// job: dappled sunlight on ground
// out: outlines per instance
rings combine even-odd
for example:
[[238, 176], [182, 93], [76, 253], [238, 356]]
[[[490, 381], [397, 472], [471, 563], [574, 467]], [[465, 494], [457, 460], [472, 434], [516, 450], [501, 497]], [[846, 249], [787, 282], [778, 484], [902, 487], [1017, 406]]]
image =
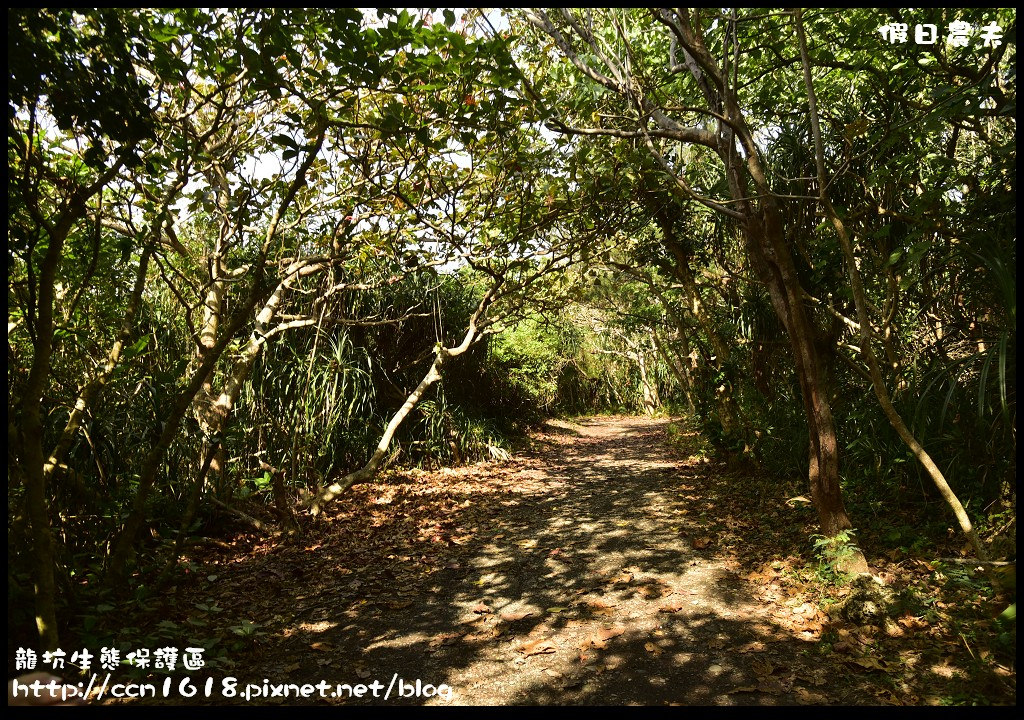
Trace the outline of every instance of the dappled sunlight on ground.
[[[536, 441], [537, 451], [509, 462], [392, 477], [382, 484], [357, 488], [327, 513], [305, 548], [272, 548], [269, 556], [232, 564], [233, 580], [254, 592], [248, 615], [269, 617], [257, 652], [243, 662], [253, 674], [295, 682], [329, 676], [338, 682], [357, 682], [362, 675], [387, 679], [393, 674], [453, 687], [452, 699], [431, 698], [428, 703], [694, 703], [741, 704], [786, 701], [804, 645], [774, 625], [765, 608], [753, 600], [729, 558], [699, 547], [700, 524], [685, 513], [689, 503], [681, 492], [696, 469], [665, 454], [665, 419], [599, 418], [577, 423], [554, 421]], [[755, 655], [786, 656], [787, 676], [757, 691], [768, 665], [751, 665]], [[306, 586], [302, 595], [289, 597], [286, 583], [296, 565]], [[805, 676], [816, 682], [810, 663]]]
[[[730, 481], [719, 464], [694, 459], [685, 447], [668, 452], [664, 419], [604, 417], [577, 422], [554, 421], [534, 439], [534, 449], [508, 461], [437, 471], [392, 474], [379, 483], [354, 488], [311, 524], [298, 544], [257, 542], [246, 553], [207, 559], [217, 582], [183, 591], [185, 608], [207, 603], [211, 593], [225, 609], [219, 623], [257, 622], [260, 632], [249, 651], [229, 657], [227, 670], [242, 681], [364, 683], [400, 678], [450, 686], [451, 696], [334, 698], [302, 702], [337, 704], [749, 704], [902, 703], [920, 699], [879, 672], [890, 667], [873, 659], [871, 634], [843, 630], [850, 649], [826, 656], [822, 638], [829, 621], [805, 595], [779, 583], [780, 572], [749, 553], [750, 536], [771, 540], [779, 517], [752, 507], [741, 513], [724, 505], [713, 488]], [[792, 523], [805, 510], [778, 503]], [[950, 666], [942, 664], [929, 674], [940, 682]]]

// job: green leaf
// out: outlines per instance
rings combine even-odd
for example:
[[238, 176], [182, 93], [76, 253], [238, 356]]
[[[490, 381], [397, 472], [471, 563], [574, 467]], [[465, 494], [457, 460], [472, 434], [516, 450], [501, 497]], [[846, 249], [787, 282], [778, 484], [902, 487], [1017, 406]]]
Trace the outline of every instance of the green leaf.
[[162, 43], [166, 43], [178, 37], [180, 32], [179, 28], [171, 26], [154, 27], [151, 33], [151, 37], [158, 42]]
[[140, 338], [124, 352], [125, 359], [130, 359], [136, 357], [141, 354], [148, 344], [150, 339], [150, 335], [145, 335]]
[[279, 133], [272, 136], [271, 141], [281, 146], [291, 148], [296, 148], [297, 144], [293, 137]]

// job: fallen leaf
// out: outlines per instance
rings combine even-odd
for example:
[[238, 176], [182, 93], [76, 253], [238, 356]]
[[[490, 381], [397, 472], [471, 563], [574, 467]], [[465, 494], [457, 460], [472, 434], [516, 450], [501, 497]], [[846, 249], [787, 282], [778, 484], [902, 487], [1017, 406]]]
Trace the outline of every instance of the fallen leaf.
[[805, 670], [794, 675], [794, 677], [815, 686], [820, 686], [826, 684], [829, 680], [828, 670], [820, 666], [812, 670]]
[[861, 667], [871, 670], [880, 670], [884, 671], [887, 669], [885, 664], [876, 658], [868, 656], [863, 656], [861, 657], [853, 658], [848, 661]]
[[623, 634], [627, 629], [623, 626], [611, 626], [613, 627], [600, 628], [594, 635], [603, 641], [608, 640]]
[[822, 705], [827, 703], [827, 698], [820, 694], [809, 691], [804, 688], [796, 688], [795, 693], [799, 702], [803, 704], [814, 705]]
[[764, 643], [759, 641], [752, 641], [735, 649], [737, 653], [752, 653], [765, 651], [766, 647]]
[[508, 611], [500, 613], [499, 617], [502, 621], [509, 622], [515, 622], [520, 621], [533, 615], [533, 613], [528, 611], [516, 612], [509, 612]]
[[525, 643], [518, 648], [518, 651], [522, 653], [527, 657], [544, 654], [551, 654], [556, 651], [556, 647], [551, 641], [543, 639], [539, 639]]
[[897, 624], [890, 621], [886, 623], [885, 631], [888, 636], [892, 638], [897, 638], [904, 637], [906, 634], [905, 630]]
[[443, 645], [447, 646], [455, 644], [463, 635], [460, 633], [446, 633], [435, 636], [429, 643], [429, 646], [435, 648], [439, 647]]
[[626, 628], [622, 626], [614, 626], [600, 629], [590, 636], [585, 642], [580, 645], [581, 650], [585, 650], [591, 647], [604, 650], [607, 646], [607, 641], [624, 633]]
[[476, 633], [468, 634], [462, 637], [463, 641], [471, 644], [485, 642], [495, 639], [503, 634], [500, 627], [493, 627]]
[[805, 602], [793, 610], [794, 614], [813, 617], [817, 614], [817, 608], [813, 604]]
[[779, 695], [785, 692], [785, 689], [779, 681], [773, 678], [767, 678], [758, 683], [757, 690], [760, 692], [771, 695]]
[[600, 600], [593, 600], [586, 603], [586, 605], [593, 613], [601, 615], [613, 616], [617, 613], [614, 607]]
[[641, 595], [644, 599], [649, 600], [659, 599], [665, 594], [663, 588], [655, 586], [647, 585], [641, 589]]
[[894, 691], [887, 689], [880, 689], [874, 693], [875, 697], [883, 704], [899, 706], [905, 705], [904, 703]]

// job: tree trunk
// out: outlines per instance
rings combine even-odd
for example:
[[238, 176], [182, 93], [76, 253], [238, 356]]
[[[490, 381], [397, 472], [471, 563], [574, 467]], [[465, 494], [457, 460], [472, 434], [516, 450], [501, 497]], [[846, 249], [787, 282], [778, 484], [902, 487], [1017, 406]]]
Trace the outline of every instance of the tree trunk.
[[[786, 242], [778, 212], [773, 203], [765, 200], [762, 214], [747, 221], [744, 230], [744, 237], [755, 268], [768, 289], [772, 303], [787, 332], [794, 357], [809, 431], [809, 479], [811, 495], [825, 536], [832, 537], [853, 527], [844, 506], [839, 478], [838, 446], [834, 423], [823, 377], [821, 361], [815, 344], [813, 331], [803, 303], [803, 294], [789, 248]], [[858, 553], [843, 569], [849, 572], [868, 572], [868, 567], [863, 555]]]
[[54, 543], [49, 520], [49, 504], [47, 500], [45, 458], [43, 448], [42, 399], [48, 379], [53, 348], [55, 284], [65, 241], [74, 223], [84, 212], [84, 199], [80, 204], [65, 213], [56, 225], [47, 229], [50, 243], [39, 274], [37, 311], [34, 320], [36, 331], [33, 360], [24, 390], [21, 404], [19, 441], [24, 469], [26, 508], [31, 527], [35, 588], [35, 614], [41, 649], [54, 651], [58, 646]]
[[[674, 236], [674, 221], [663, 212], [658, 215], [665, 247], [669, 250], [674, 260], [671, 266], [672, 272], [682, 285], [687, 301], [687, 311], [696, 320], [711, 344], [715, 354], [712, 360], [716, 369], [721, 371], [725, 362], [730, 358], [730, 348], [718, 332], [711, 317], [706, 312], [690, 267], [688, 255]], [[719, 414], [719, 419], [724, 433], [729, 434], [739, 429], [744, 433], [748, 429], [741, 426], [739, 409], [730, 391], [728, 383], [716, 386], [715, 391]]]
[[[65, 199], [60, 213], [52, 223], [41, 214], [29, 190], [22, 189], [27, 205], [37, 224], [37, 229], [48, 236], [48, 246], [40, 265], [37, 283], [37, 301], [34, 316], [30, 311], [28, 321], [35, 325], [32, 362], [20, 402], [20, 430], [17, 437], [24, 474], [26, 511], [31, 527], [35, 584], [35, 610], [41, 650], [55, 650], [58, 645], [54, 540], [49, 521], [50, 510], [47, 498], [47, 458], [43, 449], [42, 402], [49, 379], [55, 329], [54, 320], [57, 274], [61, 266], [64, 245], [73, 227], [86, 216], [88, 200], [101, 191], [120, 171], [124, 160], [118, 160], [89, 185], [82, 187]], [[26, 159], [32, 157], [32, 150], [25, 149]]]
[[828, 198], [824, 154], [809, 58], [800, 10], [795, 10], [795, 21], [809, 106], [809, 115], [814, 145], [820, 204], [833, 226], [840, 241], [847, 267], [859, 322], [861, 338], [861, 351], [869, 367], [873, 389], [887, 419], [930, 476], [943, 498], [953, 511], [966, 537], [980, 560], [986, 560], [986, 554], [965, 510], [938, 467], [913, 435], [893, 405], [887, 389], [876, 357], [871, 347], [871, 325], [867, 310], [867, 300], [857, 265], [852, 243], [844, 224]]
[[[657, 351], [678, 381], [686, 397], [690, 413], [694, 414], [696, 410], [693, 398], [693, 392], [689, 369], [685, 363], [677, 363], [676, 358], [672, 356], [658, 337], [656, 332], [652, 332], [652, 340]], [[684, 346], [684, 354], [686, 349]]]
[[645, 414], [649, 416], [654, 415], [660, 405], [660, 398], [657, 391], [656, 381], [652, 380], [646, 360], [646, 355], [642, 347], [637, 347], [635, 351], [635, 355], [638, 366], [640, 377], [643, 407]]
[[289, 501], [284, 482], [284, 472], [275, 469], [272, 474], [272, 493], [275, 509], [279, 517], [280, 523], [286, 534], [290, 536], [298, 533], [299, 529], [292, 511], [291, 505]]
[[[34, 555], [33, 560], [35, 584], [35, 618], [42, 650], [56, 650], [59, 644], [56, 611], [55, 560], [52, 534], [49, 522], [49, 512], [42, 469], [44, 458], [37, 443], [30, 442], [26, 443], [24, 458], [27, 466], [26, 481], [26, 503], [31, 529]], [[23, 413], [23, 427], [26, 432], [41, 432], [42, 428], [37, 410], [34, 418], [25, 417], [32, 412]]]
[[189, 529], [198, 510], [202, 493], [202, 488], [211, 463], [220, 448], [219, 442], [206, 449], [205, 458], [192, 487], [185, 512], [181, 519], [177, 536], [172, 549], [171, 555], [156, 582], [158, 586], [162, 584], [176, 566]]
[[389, 422], [372, 456], [364, 466], [339, 480], [317, 494], [310, 504], [310, 510], [313, 515], [319, 514], [322, 506], [356, 484], [369, 481], [375, 477], [385, 456], [396, 431], [430, 386], [442, 377], [439, 372], [445, 354], [439, 352], [427, 373]]
[[[291, 204], [300, 188], [305, 186], [307, 172], [318, 155], [325, 138], [325, 124], [318, 128], [317, 137], [288, 187], [268, 225], [260, 251], [252, 264], [252, 284], [248, 294], [242, 299], [231, 320], [213, 345], [209, 347], [199, 366], [193, 374], [187, 386], [179, 393], [164, 420], [163, 428], [156, 444], [147, 454], [143, 462], [131, 510], [111, 549], [107, 570], [106, 585], [113, 587], [122, 582], [137, 534], [145, 520], [146, 503], [164, 455], [176, 436], [182, 420], [202, 387], [208, 380], [217, 362], [231, 341], [250, 319], [250, 313], [263, 301], [278, 293], [267, 288], [264, 265], [278, 232], [283, 215]], [[260, 321], [257, 317], [257, 329]]]
[[257, 277], [249, 296], [243, 301], [231, 323], [194, 373], [189, 383], [179, 394], [165, 415], [163, 428], [157, 442], [146, 455], [139, 473], [139, 481], [129, 514], [113, 544], [108, 560], [106, 583], [113, 588], [122, 582], [137, 534], [145, 521], [147, 501], [164, 455], [176, 436], [182, 420], [212, 369], [235, 335], [248, 320], [249, 314], [260, 300], [259, 281]]
[[439, 343], [436, 349], [435, 358], [424, 377], [389, 422], [373, 454], [365, 465], [315, 494], [305, 503], [313, 515], [319, 514], [323, 506], [356, 484], [369, 481], [375, 477], [386, 454], [395, 433], [405, 419], [432, 384], [441, 379], [440, 369], [447, 358], [461, 355], [480, 337], [481, 319], [493, 301], [500, 287], [500, 283], [490, 289], [485, 295], [470, 318], [467, 330], [459, 346], [448, 348]]
[[153, 246], [146, 246], [142, 253], [135, 283], [119, 335], [108, 352], [106, 360], [87, 383], [82, 388], [70, 413], [57, 444], [46, 461], [44, 468], [44, 474], [47, 484], [55, 479], [69, 449], [81, 426], [82, 421], [90, 407], [118, 366], [125, 346], [131, 341], [132, 333], [144, 290], [149, 261], [153, 253]]
[[[215, 402], [216, 395], [213, 384], [216, 367], [211, 367], [204, 380], [200, 391], [194, 401], [194, 413], [204, 438], [200, 445], [198, 457], [201, 468], [198, 481], [200, 485], [196, 491], [201, 495], [208, 476], [212, 470], [215, 478], [221, 478], [224, 464], [224, 456], [221, 444], [213, 438], [220, 433], [223, 423], [219, 419]], [[210, 283], [203, 305], [203, 322], [199, 332], [196, 360], [200, 365], [216, 345], [225, 301], [226, 287], [225, 269], [221, 259], [221, 245], [219, 237], [217, 244], [207, 261], [210, 267]], [[222, 203], [226, 194], [219, 191], [219, 198]], [[225, 234], [222, 227], [221, 235]]]

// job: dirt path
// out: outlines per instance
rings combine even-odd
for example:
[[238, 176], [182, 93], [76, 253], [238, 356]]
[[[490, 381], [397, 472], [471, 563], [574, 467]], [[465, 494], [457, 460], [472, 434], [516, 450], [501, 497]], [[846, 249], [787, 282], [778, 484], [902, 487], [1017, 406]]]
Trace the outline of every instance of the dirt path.
[[[665, 420], [617, 417], [550, 423], [536, 441], [534, 450], [505, 463], [399, 476], [383, 484], [355, 488], [299, 547], [280, 545], [225, 559], [209, 592], [236, 622], [256, 621], [259, 633], [256, 651], [234, 659], [229, 672], [246, 682], [391, 683], [392, 678], [452, 688], [450, 697], [389, 698], [386, 703], [445, 704], [769, 704], [826, 701], [818, 688], [829, 679], [816, 663], [811, 635], [778, 624], [769, 604], [756, 600], [732, 553], [708, 533], [703, 500], [690, 484], [708, 471], [701, 463], [672, 459], [666, 449]], [[329, 703], [386, 702], [369, 694], [361, 699], [331, 699]], [[829, 701], [843, 702], [830, 691]]]

